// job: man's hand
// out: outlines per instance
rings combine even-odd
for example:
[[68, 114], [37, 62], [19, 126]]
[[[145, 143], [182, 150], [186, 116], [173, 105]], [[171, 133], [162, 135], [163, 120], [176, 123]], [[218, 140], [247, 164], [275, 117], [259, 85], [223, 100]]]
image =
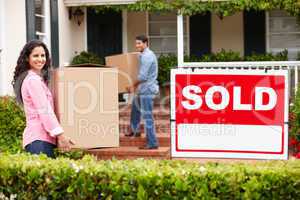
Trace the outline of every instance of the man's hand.
[[133, 85], [126, 87], [127, 91], [130, 93], [134, 93], [138, 87], [142, 82], [142, 81], [137, 80]]
[[63, 151], [69, 151], [71, 150], [71, 146], [75, 144], [70, 138], [64, 136], [64, 134], [61, 134], [57, 136], [58, 142], [58, 148]]
[[135, 87], [133, 86], [130, 86], [126, 87], [127, 92], [130, 93], [134, 93], [135, 91]]

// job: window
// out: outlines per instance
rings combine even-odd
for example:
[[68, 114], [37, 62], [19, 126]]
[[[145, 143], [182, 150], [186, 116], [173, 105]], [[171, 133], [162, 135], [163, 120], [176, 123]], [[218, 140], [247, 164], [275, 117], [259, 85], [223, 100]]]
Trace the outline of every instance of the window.
[[50, 47], [50, 4], [49, 0], [35, 0], [35, 35], [36, 39], [43, 41], [48, 47], [49, 49]]
[[[148, 26], [149, 44], [151, 48], [156, 54], [158, 56], [162, 55], [163, 54], [177, 54], [177, 15], [174, 13], [163, 14], [155, 13], [149, 13], [148, 18], [149, 25]], [[184, 28], [185, 44], [185, 54], [189, 54], [189, 48], [188, 27], [188, 18], [186, 18], [188, 17], [184, 18], [184, 24], [185, 30]]]
[[300, 22], [296, 20], [298, 19], [296, 17], [290, 16], [285, 12], [283, 11], [270, 11], [267, 16], [267, 25], [268, 23], [267, 30], [267, 43], [268, 51], [271, 52], [277, 52], [282, 51], [285, 49], [287, 49], [289, 53], [288, 56], [290, 60], [295, 60], [297, 57], [298, 52], [300, 52]]

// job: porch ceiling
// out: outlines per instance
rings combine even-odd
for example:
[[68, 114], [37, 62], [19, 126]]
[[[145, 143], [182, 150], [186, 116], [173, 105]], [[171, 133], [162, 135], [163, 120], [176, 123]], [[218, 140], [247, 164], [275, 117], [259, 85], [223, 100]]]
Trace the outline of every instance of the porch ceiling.
[[139, 0], [64, 0], [64, 4], [68, 7], [79, 6], [85, 6], [102, 5], [114, 5], [129, 4], [137, 2]]

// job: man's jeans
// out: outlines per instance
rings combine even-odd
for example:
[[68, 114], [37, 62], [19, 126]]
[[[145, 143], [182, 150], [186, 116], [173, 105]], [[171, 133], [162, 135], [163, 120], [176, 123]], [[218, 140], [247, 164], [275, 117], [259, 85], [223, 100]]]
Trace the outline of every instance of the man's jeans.
[[145, 126], [145, 130], [147, 138], [147, 146], [151, 147], [155, 147], [158, 146], [155, 129], [153, 114], [152, 112], [153, 108], [153, 102], [155, 95], [144, 95], [140, 94], [135, 96], [132, 103], [131, 114], [131, 119], [130, 123], [131, 125], [131, 129], [135, 135], [138, 131], [139, 132], [141, 117], [143, 118]]

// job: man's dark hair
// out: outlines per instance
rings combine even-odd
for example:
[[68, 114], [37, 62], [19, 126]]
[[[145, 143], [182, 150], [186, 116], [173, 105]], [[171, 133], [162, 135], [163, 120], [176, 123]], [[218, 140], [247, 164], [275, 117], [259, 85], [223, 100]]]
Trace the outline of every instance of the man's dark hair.
[[142, 41], [143, 43], [147, 43], [147, 46], [149, 44], [148, 41], [148, 37], [144, 35], [138, 35], [140, 36], [136, 36], [136, 40]]

